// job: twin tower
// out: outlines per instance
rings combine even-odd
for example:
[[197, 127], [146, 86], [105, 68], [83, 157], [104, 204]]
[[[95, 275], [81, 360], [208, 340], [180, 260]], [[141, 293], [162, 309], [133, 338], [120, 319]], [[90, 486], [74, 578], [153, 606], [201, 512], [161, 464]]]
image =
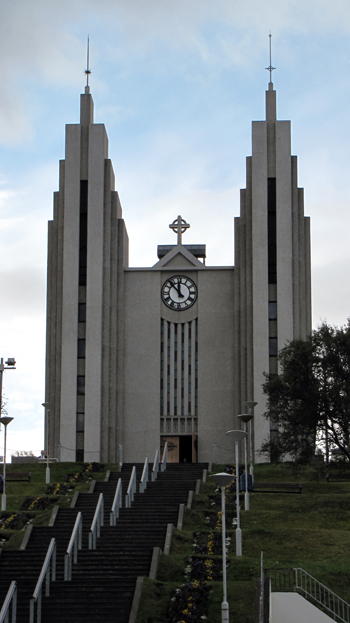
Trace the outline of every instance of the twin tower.
[[266, 95], [266, 120], [252, 123], [252, 154], [246, 163], [246, 188], [241, 191], [240, 217], [235, 218], [234, 236], [235, 266], [209, 266], [205, 264], [205, 245], [183, 245], [181, 234], [188, 224], [181, 217], [171, 225], [178, 233], [178, 245], [158, 246], [158, 261], [150, 268], [129, 268], [127, 232], [108, 154], [108, 141], [104, 124], [94, 124], [93, 101], [88, 86], [81, 96], [80, 123], [66, 126], [66, 159], [60, 162], [59, 191], [54, 194], [54, 218], [49, 223], [48, 240], [46, 388], [46, 429], [49, 455], [64, 461], [119, 461], [122, 452], [124, 461], [142, 462], [147, 455], [152, 461], [156, 451], [168, 442], [168, 460], [175, 462], [211, 461], [216, 443], [218, 462], [232, 461], [231, 443], [225, 435], [226, 431], [241, 426], [234, 416], [246, 412], [245, 401], [256, 401], [253, 425], [253, 461], [266, 460], [257, 453], [263, 440], [276, 433], [263, 415], [267, 405], [262, 390], [265, 372], [278, 373], [278, 351], [291, 339], [307, 337], [311, 330], [310, 220], [304, 216], [303, 191], [297, 184], [297, 158], [291, 155], [291, 122], [276, 120], [276, 94], [270, 81]]

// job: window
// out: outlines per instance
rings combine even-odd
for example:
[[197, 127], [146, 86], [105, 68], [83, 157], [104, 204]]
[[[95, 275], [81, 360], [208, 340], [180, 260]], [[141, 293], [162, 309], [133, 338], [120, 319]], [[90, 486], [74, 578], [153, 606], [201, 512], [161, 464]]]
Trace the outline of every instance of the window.
[[269, 320], [277, 320], [277, 301], [269, 301], [268, 306], [269, 316]]
[[84, 432], [84, 420], [85, 414], [83, 413], [77, 413], [77, 432]]
[[78, 339], [78, 358], [85, 358], [86, 344], [86, 340], [84, 339]]
[[77, 376], [77, 395], [85, 395], [85, 376]]
[[84, 461], [84, 450], [78, 450], [77, 448], [76, 453], [76, 461], [79, 462], [83, 463]]
[[86, 303], [80, 303], [78, 307], [78, 322], [86, 322]]
[[272, 357], [276, 357], [277, 355], [277, 338], [269, 338], [269, 356]]

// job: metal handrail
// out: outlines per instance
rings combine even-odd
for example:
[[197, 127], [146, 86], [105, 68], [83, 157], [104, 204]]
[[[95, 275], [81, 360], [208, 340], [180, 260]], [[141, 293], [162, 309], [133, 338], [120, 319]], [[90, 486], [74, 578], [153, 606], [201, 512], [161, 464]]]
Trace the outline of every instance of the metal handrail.
[[75, 563], [77, 563], [77, 555], [78, 549], [82, 549], [82, 516], [81, 512], [78, 512], [72, 532], [65, 556], [64, 565], [64, 581], [71, 581], [72, 577], [72, 557]]
[[157, 449], [156, 452], [154, 461], [153, 466], [151, 478], [152, 482], [153, 482], [156, 480], [159, 467], [159, 449]]
[[168, 442], [166, 442], [164, 448], [163, 453], [163, 457], [161, 463], [161, 470], [162, 472], [165, 471], [167, 462], [168, 448]]
[[295, 576], [295, 588], [301, 591], [332, 614], [335, 620], [339, 620], [344, 623], [350, 623], [350, 605], [321, 583], [301, 568], [294, 568]]
[[121, 470], [123, 466], [123, 444], [119, 444], [119, 469]]
[[119, 510], [122, 506], [122, 482], [121, 478], [119, 478], [115, 493], [113, 502], [110, 513], [110, 526], [115, 526], [116, 524], [116, 520], [119, 516]]
[[139, 488], [140, 493], [143, 493], [145, 491], [149, 477], [149, 471], [148, 467], [149, 465], [148, 456], [147, 458], [146, 456], [144, 465], [141, 479], [140, 483]]
[[51, 578], [54, 582], [56, 578], [56, 543], [55, 538], [52, 538], [49, 545], [41, 571], [32, 597], [30, 600], [30, 623], [34, 623], [35, 608], [35, 604], [37, 604], [37, 623], [41, 623], [41, 612], [42, 590], [42, 586], [45, 579], [45, 596], [49, 596], [50, 592], [50, 561], [51, 563]]
[[17, 603], [17, 588], [16, 581], [12, 581], [9, 588], [1, 609], [0, 614], [0, 623], [10, 623], [10, 607], [12, 602], [11, 623], [16, 623]]
[[89, 549], [96, 549], [96, 542], [98, 537], [100, 537], [100, 529], [104, 524], [104, 502], [103, 493], [100, 493], [93, 520], [90, 528], [89, 537]]
[[136, 491], [136, 466], [133, 466], [130, 478], [126, 496], [125, 499], [125, 508], [129, 508], [134, 499], [134, 495]]

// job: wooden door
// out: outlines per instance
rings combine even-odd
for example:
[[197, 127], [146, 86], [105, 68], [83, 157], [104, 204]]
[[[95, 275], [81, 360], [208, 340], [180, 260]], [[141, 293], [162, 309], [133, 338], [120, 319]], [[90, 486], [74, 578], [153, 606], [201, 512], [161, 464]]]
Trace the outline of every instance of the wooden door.
[[161, 439], [161, 457], [162, 455], [165, 443], [168, 442], [168, 455], [167, 462], [172, 463], [179, 463], [179, 436], [162, 436]]

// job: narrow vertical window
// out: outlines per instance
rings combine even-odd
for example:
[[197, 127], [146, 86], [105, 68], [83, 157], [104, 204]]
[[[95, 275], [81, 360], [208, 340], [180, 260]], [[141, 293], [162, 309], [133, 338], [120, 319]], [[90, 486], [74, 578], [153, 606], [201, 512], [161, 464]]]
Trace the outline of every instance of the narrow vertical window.
[[268, 284], [277, 284], [277, 238], [276, 215], [276, 178], [268, 178], [268, 254]]
[[86, 303], [79, 303], [78, 310], [78, 322], [86, 322]]
[[78, 358], [85, 358], [86, 346], [86, 340], [84, 339], [78, 339]]
[[88, 184], [87, 180], [80, 180], [80, 209], [79, 232], [79, 285], [86, 286], [87, 264], [87, 240], [88, 202]]

